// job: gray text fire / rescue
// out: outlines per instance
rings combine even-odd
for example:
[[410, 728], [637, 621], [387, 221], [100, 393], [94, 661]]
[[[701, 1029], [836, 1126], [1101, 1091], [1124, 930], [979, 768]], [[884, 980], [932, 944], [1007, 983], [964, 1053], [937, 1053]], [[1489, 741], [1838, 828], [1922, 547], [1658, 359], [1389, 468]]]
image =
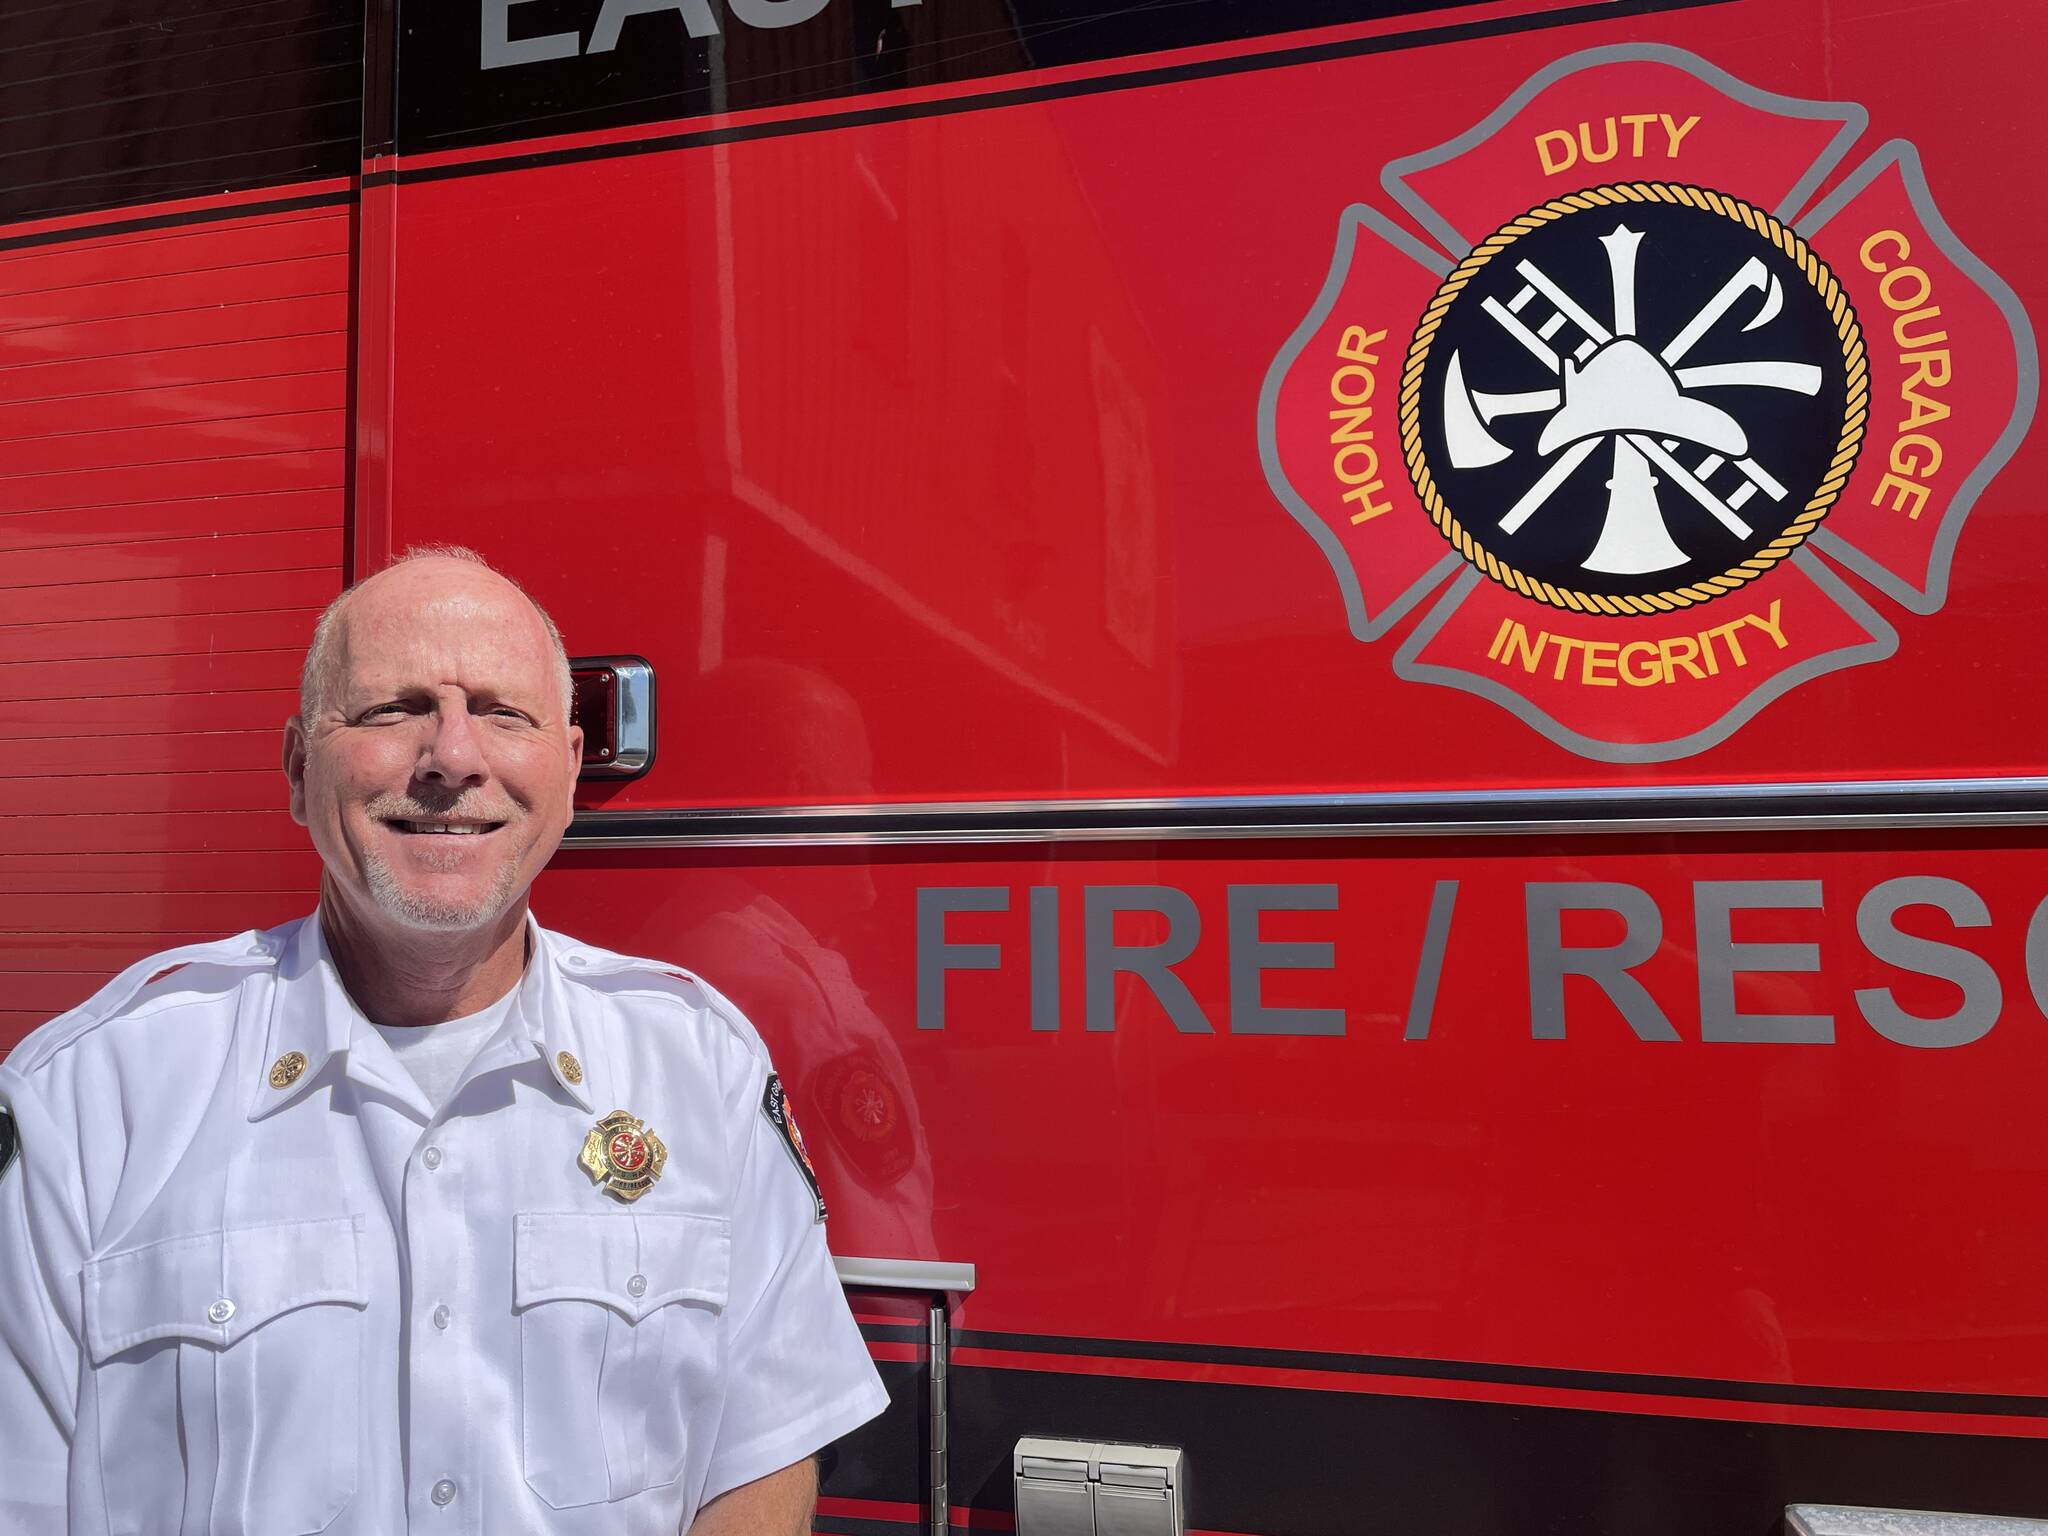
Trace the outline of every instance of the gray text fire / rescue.
[[[1062, 895], [1078, 894], [1082, 903], [1083, 1025], [1089, 1031], [1114, 1030], [1116, 978], [1128, 974], [1154, 998], [1176, 1031], [1212, 1035], [1219, 1028], [1176, 970], [1203, 940], [1202, 914], [1189, 893], [1164, 885], [1102, 885], [1067, 893], [1050, 886], [1025, 889], [1026, 933], [1022, 946], [951, 937], [948, 921], [957, 914], [1008, 913], [1014, 893], [1004, 886], [923, 887], [916, 899], [916, 1027], [944, 1029], [948, 975], [1023, 965], [1029, 972], [1029, 1028], [1051, 1032], [1061, 1028], [1059, 914]], [[1647, 890], [1621, 881], [1528, 882], [1523, 886], [1530, 1034], [1536, 1040], [1567, 1038], [1566, 978], [1585, 978], [1643, 1041], [1678, 1041], [1680, 1032], [1634, 971], [1664, 946], [1664, 914]], [[1931, 907], [1959, 931], [1989, 927], [1989, 909], [1974, 889], [1953, 879], [1918, 874], [1885, 880], [1862, 894], [1856, 907], [1855, 932], [1867, 955], [1901, 972], [1944, 980], [1959, 997], [1951, 1011], [1935, 1016], [1911, 1012], [1886, 985], [1858, 988], [1853, 1003], [1863, 1025], [1901, 1046], [1940, 1049], [1969, 1044], [1991, 1031], [2004, 1007], [2004, 983], [1990, 962], [1969, 947], [1905, 931], [1896, 920], [1907, 907]], [[1834, 1015], [1740, 1012], [1735, 991], [1738, 975], [1819, 973], [1823, 963], [1819, 942], [1741, 942], [1732, 937], [1738, 913], [1820, 911], [1824, 894], [1819, 880], [1701, 880], [1690, 887], [1702, 1042], [1832, 1044], [1839, 1024]], [[1336, 970], [1335, 941], [1263, 938], [1260, 918], [1272, 912], [1336, 913], [1340, 897], [1336, 884], [1237, 884], [1224, 894], [1228, 998], [1222, 1028], [1232, 1035], [1342, 1036], [1348, 1029], [1343, 1008], [1273, 1007], [1262, 1001], [1269, 972]], [[1409, 999], [1406, 1039], [1428, 1039], [1457, 893], [1457, 881], [1436, 883]], [[2027, 926], [2025, 949], [2026, 981], [2036, 1007], [2048, 1015], [2048, 899], [2041, 901]], [[1603, 912], [1622, 920], [1620, 940], [1605, 945], [1567, 944], [1563, 920], [1571, 912]], [[1152, 913], [1165, 936], [1148, 943], [1118, 942], [1116, 919], [1125, 912]]]

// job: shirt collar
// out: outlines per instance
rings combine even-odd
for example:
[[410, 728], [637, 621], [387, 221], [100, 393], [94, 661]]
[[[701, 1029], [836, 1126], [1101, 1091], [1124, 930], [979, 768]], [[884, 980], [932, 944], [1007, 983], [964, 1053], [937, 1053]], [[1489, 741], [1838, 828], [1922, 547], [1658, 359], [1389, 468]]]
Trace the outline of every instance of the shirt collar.
[[[383, 1044], [341, 984], [316, 911], [299, 922], [287, 942], [277, 968], [265, 1052], [247, 1117], [256, 1121], [305, 1095], [335, 1056], [347, 1056], [349, 1073], [409, 1099], [417, 1094], [409, 1075]], [[482, 1067], [509, 1066], [537, 1055], [558, 1090], [587, 1111], [592, 1105], [588, 1053], [567, 1002], [555, 950], [555, 939], [528, 913], [530, 953], [513, 1008], [495, 1044], [487, 1044], [477, 1060]]]
[[541, 927], [529, 910], [527, 921], [531, 949], [514, 1016], [519, 1040], [528, 1051], [538, 1055], [559, 1090], [586, 1111], [592, 1108], [594, 1100], [592, 1072], [599, 1069], [587, 1032], [581, 1028], [560, 968], [561, 937]]

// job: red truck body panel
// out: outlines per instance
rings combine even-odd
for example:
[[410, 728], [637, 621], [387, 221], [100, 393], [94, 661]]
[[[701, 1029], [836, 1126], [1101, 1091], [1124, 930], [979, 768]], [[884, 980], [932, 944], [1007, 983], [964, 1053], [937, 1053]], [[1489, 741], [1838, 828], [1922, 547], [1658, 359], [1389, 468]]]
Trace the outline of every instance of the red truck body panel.
[[[1185, 1446], [1192, 1530], [1763, 1531], [1801, 1500], [2048, 1515], [2048, 1355], [2036, 1084], [2048, 1071], [2048, 911], [2035, 588], [2048, 565], [2033, 319], [2048, 309], [2047, 221], [2025, 178], [2048, 17], [2022, 0], [1900, 9], [1876, 0], [1210, 6], [1139, 15], [1058, 6], [762, 0], [616, 17], [596, 0], [370, 9], [347, 142], [318, 98], [341, 43], [305, 41], [299, 108], [207, 197], [142, 155], [0, 230], [0, 1040], [13, 1040], [143, 952], [303, 911], [318, 867], [286, 817], [274, 737], [320, 604], [413, 542], [472, 544], [529, 585], [583, 655], [645, 657], [659, 682], [657, 757], [643, 777], [586, 783], [579, 825], [534, 898], [543, 922], [697, 969], [741, 1004], [772, 1045], [821, 1172], [836, 1253], [976, 1266], [975, 1290], [951, 1302], [950, 1520], [972, 1530], [1011, 1524], [1010, 1447], [1029, 1432]], [[1513, 530], [1489, 463], [1557, 462], [1513, 421], [1569, 406], [1603, 346], [1707, 301], [1755, 240], [1759, 274], [1692, 367], [1740, 368], [1796, 320], [1811, 351], [1712, 462], [1644, 427], [1571, 484], [1614, 517], [1636, 457], [1705, 511], [1667, 514], [1689, 564], [1667, 580]], [[853, 1536], [927, 1525], [926, 1313], [900, 1296], [856, 1299], [896, 1406], [833, 1461], [817, 1528]], [[1549, 228], [1628, 238], [1650, 264], [1581, 313], [1505, 265], [1572, 260]], [[1548, 383], [1476, 316], [1482, 293], [1519, 307]], [[1715, 564], [1708, 506], [1761, 536]]]

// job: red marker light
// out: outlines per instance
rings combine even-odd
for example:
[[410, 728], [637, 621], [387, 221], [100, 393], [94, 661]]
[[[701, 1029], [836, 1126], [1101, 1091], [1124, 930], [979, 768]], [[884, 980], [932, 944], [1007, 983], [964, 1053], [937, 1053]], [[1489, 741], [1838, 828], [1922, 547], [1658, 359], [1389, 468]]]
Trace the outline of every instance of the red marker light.
[[636, 778], [651, 766], [654, 754], [654, 683], [652, 666], [640, 657], [572, 658], [572, 722], [582, 728], [584, 736], [581, 778]]

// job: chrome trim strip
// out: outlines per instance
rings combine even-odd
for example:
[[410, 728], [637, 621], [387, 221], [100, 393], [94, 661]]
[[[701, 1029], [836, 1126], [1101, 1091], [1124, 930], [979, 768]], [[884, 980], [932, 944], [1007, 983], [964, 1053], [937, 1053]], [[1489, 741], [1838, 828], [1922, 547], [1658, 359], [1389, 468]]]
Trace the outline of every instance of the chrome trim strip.
[[2019, 1518], [1827, 1505], [1789, 1505], [1784, 1515], [1788, 1536], [2048, 1536], [2048, 1521]]
[[968, 1263], [846, 1256], [835, 1256], [833, 1263], [842, 1286], [955, 1294], [963, 1295], [973, 1291], [976, 1283], [975, 1265]]
[[568, 848], [815, 846], [854, 844], [1052, 842], [1215, 838], [1557, 835], [1940, 828], [2013, 828], [2048, 825], [2048, 776], [1780, 783], [1585, 787], [1501, 791], [1045, 800], [594, 811], [579, 814], [563, 843]]

